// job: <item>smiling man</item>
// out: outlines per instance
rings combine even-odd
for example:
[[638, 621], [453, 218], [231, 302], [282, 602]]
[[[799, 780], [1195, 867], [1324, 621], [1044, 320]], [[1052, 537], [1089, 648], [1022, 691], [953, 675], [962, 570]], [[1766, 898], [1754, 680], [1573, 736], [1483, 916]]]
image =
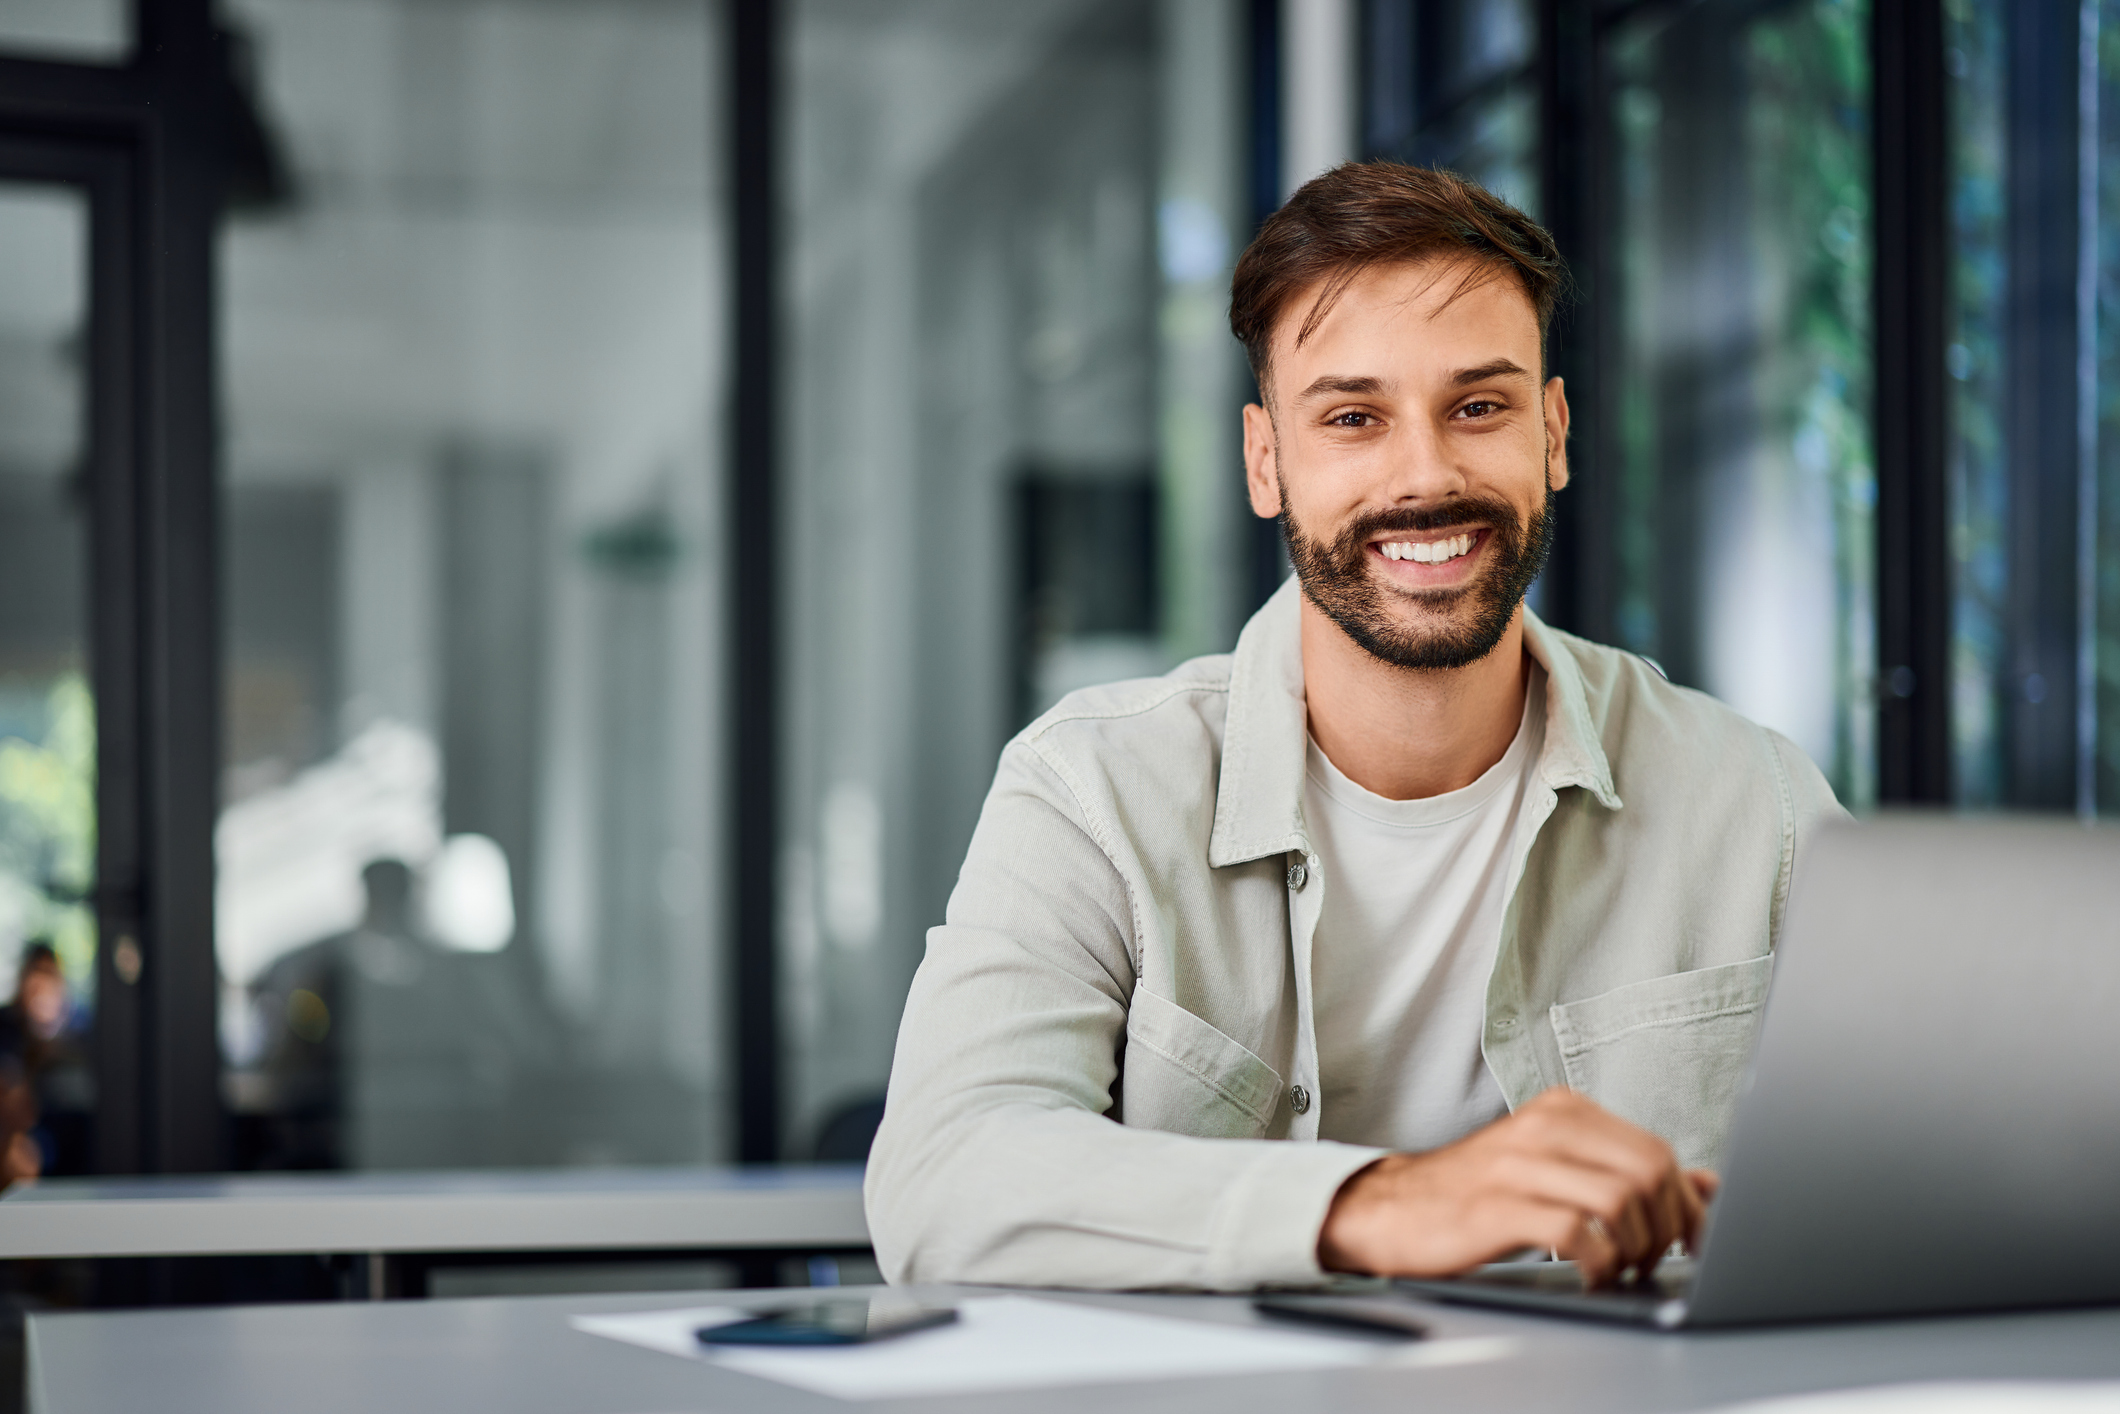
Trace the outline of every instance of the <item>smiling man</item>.
[[1518, 211], [1451, 175], [1383, 163], [1347, 165], [1306, 184], [1262, 229], [1236, 269], [1231, 314], [1262, 394], [1243, 414], [1250, 504], [1281, 523], [1296, 574], [1247, 625], [1233, 654], [1190, 661], [1165, 677], [1075, 693], [1008, 744], [950, 906], [913, 984], [867, 1184], [871, 1234], [892, 1279], [1221, 1288], [1314, 1280], [1327, 1271], [1443, 1276], [1526, 1249], [1551, 1249], [1607, 1281], [1696, 1235], [1766, 985], [1793, 864], [1809, 828], [1839, 807], [1798, 749], [1630, 655], [1545, 628], [1522, 604], [1549, 545], [1555, 496], [1567, 483], [1568, 408], [1561, 379], [1544, 377], [1544, 338], [1564, 275], [1551, 239]]

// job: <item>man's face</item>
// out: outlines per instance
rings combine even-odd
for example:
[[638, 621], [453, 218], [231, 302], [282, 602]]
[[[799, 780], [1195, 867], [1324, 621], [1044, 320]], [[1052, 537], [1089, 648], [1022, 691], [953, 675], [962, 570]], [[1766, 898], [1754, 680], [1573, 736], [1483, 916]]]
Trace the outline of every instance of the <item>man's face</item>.
[[20, 1005], [30, 1029], [41, 1038], [50, 1039], [57, 1034], [64, 1020], [66, 999], [64, 979], [55, 968], [39, 966], [24, 970], [18, 986]]
[[1550, 536], [1550, 495], [1566, 483], [1567, 408], [1559, 378], [1540, 388], [1541, 349], [1535, 311], [1517, 280], [1454, 260], [1434, 260], [1372, 268], [1359, 274], [1299, 348], [1294, 341], [1316, 295], [1313, 289], [1292, 300], [1273, 334], [1266, 409], [1245, 408], [1247, 483], [1255, 512], [1280, 518], [1306, 596], [1357, 643], [1384, 662], [1415, 669], [1458, 668], [1486, 656], [1500, 642], [1544, 559]]

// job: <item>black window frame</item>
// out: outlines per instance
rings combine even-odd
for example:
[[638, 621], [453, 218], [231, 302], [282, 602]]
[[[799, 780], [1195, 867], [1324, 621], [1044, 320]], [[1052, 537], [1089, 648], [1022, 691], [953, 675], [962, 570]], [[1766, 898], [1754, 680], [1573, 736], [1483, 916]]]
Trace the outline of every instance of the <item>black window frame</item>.
[[226, 1122], [220, 1099], [213, 941], [213, 827], [217, 809], [220, 743], [215, 444], [214, 233], [218, 196], [215, 156], [226, 53], [207, 0], [135, 0], [132, 57], [114, 65], [0, 55], [0, 178], [73, 187], [86, 196], [90, 229], [84, 482], [89, 513], [89, 656], [98, 731], [94, 1169], [104, 1173], [209, 1172], [224, 1166]]

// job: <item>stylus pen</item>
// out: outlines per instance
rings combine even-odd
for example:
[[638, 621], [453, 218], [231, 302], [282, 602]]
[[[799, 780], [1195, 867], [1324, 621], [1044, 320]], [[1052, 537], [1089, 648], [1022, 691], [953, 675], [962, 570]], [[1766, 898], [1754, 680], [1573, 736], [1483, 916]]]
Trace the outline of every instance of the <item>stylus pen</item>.
[[1403, 1339], [1424, 1338], [1430, 1331], [1406, 1303], [1386, 1297], [1288, 1295], [1254, 1298], [1253, 1308], [1261, 1314], [1274, 1318], [1396, 1336]]

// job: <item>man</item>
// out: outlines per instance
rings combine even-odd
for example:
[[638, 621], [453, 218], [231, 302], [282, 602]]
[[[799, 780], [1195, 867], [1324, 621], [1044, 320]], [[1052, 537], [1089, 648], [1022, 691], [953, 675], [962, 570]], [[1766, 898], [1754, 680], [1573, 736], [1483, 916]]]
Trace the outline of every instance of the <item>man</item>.
[[72, 1005], [57, 952], [47, 939], [37, 938], [26, 943], [17, 962], [16, 998], [0, 1008], [0, 1188], [39, 1177], [49, 1165], [52, 1137], [42, 1123], [39, 1089], [51, 1070], [73, 1058], [67, 1030]]
[[1839, 807], [1798, 749], [1632, 656], [1545, 628], [1521, 603], [1547, 552], [1553, 494], [1567, 484], [1568, 409], [1561, 380], [1543, 378], [1545, 333], [1564, 275], [1550, 237], [1515, 210], [1458, 177], [1388, 164], [1361, 164], [1314, 179], [1265, 225], [1237, 267], [1230, 315], [1262, 394], [1243, 414], [1252, 509], [1280, 519], [1297, 573], [1245, 628], [1234, 654], [1193, 661], [1160, 678], [1077, 692], [1008, 744], [950, 906], [912, 986], [866, 1191], [875, 1248], [892, 1279], [1221, 1288], [1317, 1280], [1325, 1271], [1440, 1276], [1531, 1248], [1576, 1258], [1592, 1282], [1646, 1267], [1696, 1232], [1764, 991], [1793, 863], [1806, 830]]

